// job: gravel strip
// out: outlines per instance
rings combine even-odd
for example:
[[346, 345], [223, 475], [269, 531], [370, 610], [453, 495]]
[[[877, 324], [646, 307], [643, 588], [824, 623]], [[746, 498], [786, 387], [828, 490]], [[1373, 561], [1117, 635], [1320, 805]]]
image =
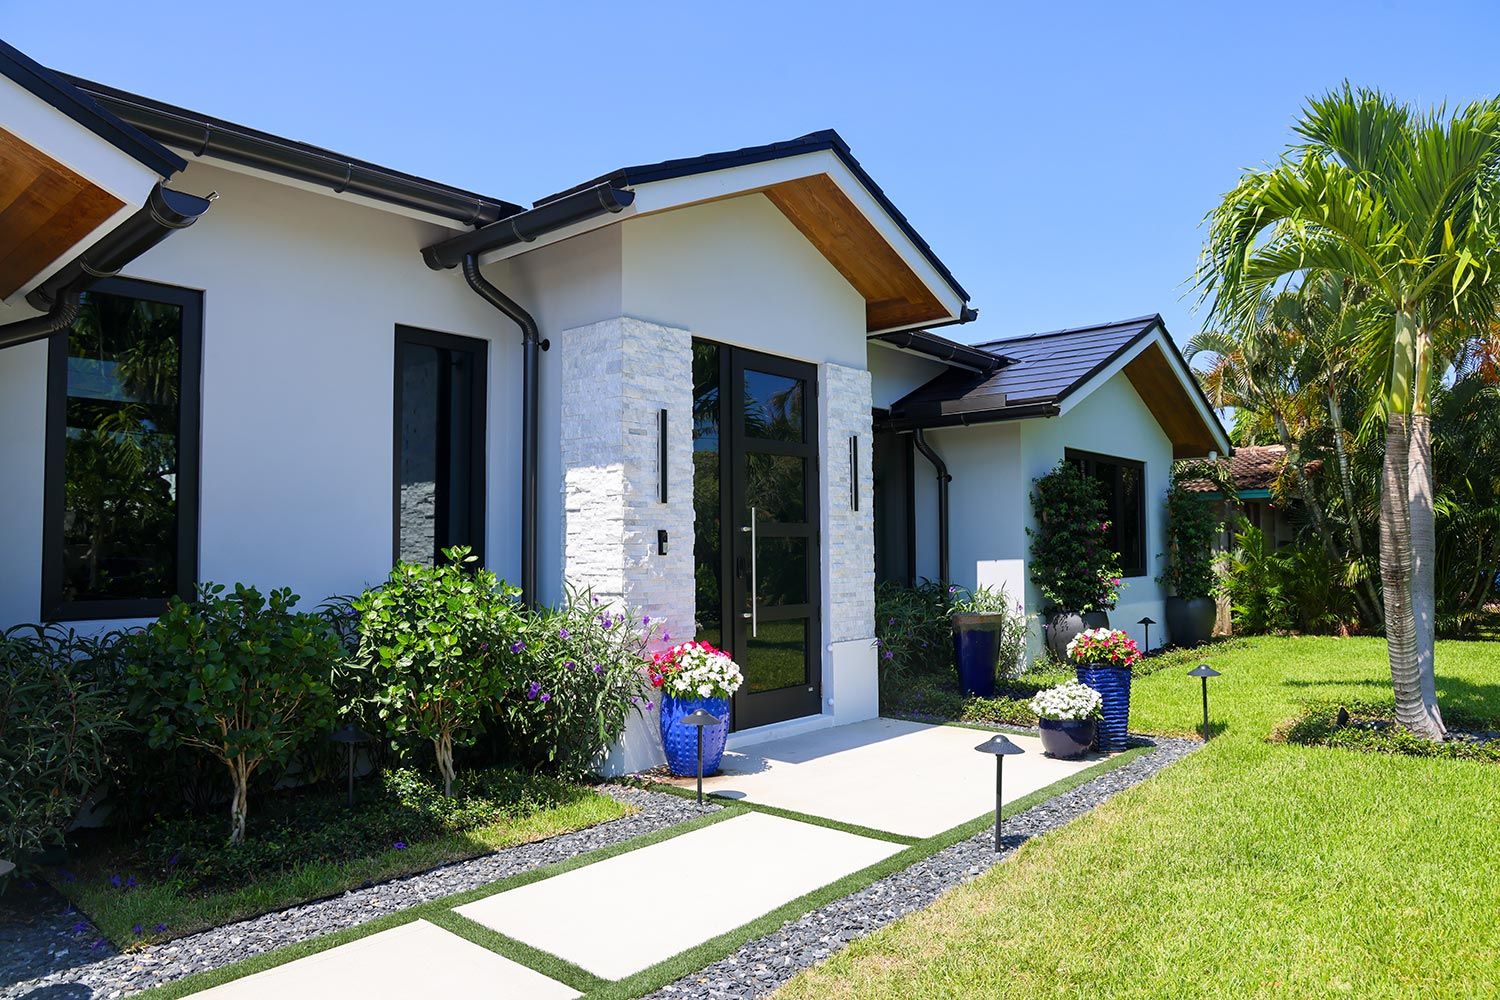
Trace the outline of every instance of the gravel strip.
[[1170, 738], [1153, 738], [1156, 749], [1004, 822], [1004, 852], [995, 854], [993, 829], [985, 831], [858, 891], [786, 923], [774, 932], [745, 944], [737, 952], [650, 995], [655, 1000], [744, 1000], [769, 994], [801, 970], [825, 959], [843, 946], [929, 904], [946, 891], [978, 876], [993, 865], [1008, 859], [1025, 840], [1056, 828], [1088, 812], [1118, 792], [1148, 778], [1203, 745], [1195, 741]]
[[377, 917], [535, 869], [675, 825], [703, 814], [694, 802], [679, 797], [630, 787], [606, 784], [600, 791], [641, 811], [618, 820], [410, 876], [124, 953], [116, 953], [94, 926], [61, 901], [56, 912], [20, 922], [0, 924], [0, 1000], [29, 997], [33, 1000], [79, 1000], [120, 997], [196, 972], [216, 968], [287, 945], [366, 922]]

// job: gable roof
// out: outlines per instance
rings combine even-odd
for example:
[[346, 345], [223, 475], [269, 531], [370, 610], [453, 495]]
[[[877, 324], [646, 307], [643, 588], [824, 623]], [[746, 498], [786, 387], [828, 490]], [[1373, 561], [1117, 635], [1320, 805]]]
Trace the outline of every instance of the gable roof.
[[1124, 372], [1173, 441], [1179, 457], [1198, 457], [1212, 451], [1229, 452], [1230, 446], [1225, 432], [1158, 313], [1126, 320], [1006, 338], [974, 345], [1002, 361], [994, 372], [945, 371], [892, 405], [887, 425], [892, 429], [950, 426], [1060, 415], [1113, 374]]
[[[1231, 456], [1219, 459], [1219, 465], [1240, 498], [1267, 496], [1286, 466], [1287, 454], [1284, 445], [1252, 445], [1237, 447]], [[1204, 478], [1185, 481], [1182, 486], [1188, 491], [1215, 496], [1219, 495], [1219, 485]], [[1314, 476], [1322, 467], [1322, 459], [1314, 459], [1302, 465], [1302, 473]]]

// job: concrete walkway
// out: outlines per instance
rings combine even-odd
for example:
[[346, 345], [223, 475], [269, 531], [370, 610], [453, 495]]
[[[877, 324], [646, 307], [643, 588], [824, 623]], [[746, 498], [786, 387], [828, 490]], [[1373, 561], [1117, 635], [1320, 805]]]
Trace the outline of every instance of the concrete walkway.
[[[621, 980], [742, 926], [794, 900], [900, 852], [903, 844], [754, 810], [457, 907], [453, 912], [527, 946], [549, 953], [603, 980]], [[909, 838], [930, 838], [994, 809], [994, 759], [973, 749], [989, 737], [974, 729], [878, 720], [771, 742], [725, 756], [724, 774], [706, 780], [706, 790], [728, 797]], [[317, 1000], [329, 996], [355, 996], [378, 1000], [426, 996], [499, 997], [509, 1000], [561, 1000], [579, 996], [578, 990], [426, 921], [418, 920], [200, 993], [216, 1000], [274, 996], [279, 1000]], [[1015, 736], [1026, 753], [1006, 759], [1005, 799], [1011, 801], [1090, 766], [1098, 757], [1070, 763], [1044, 757], [1038, 739]]]

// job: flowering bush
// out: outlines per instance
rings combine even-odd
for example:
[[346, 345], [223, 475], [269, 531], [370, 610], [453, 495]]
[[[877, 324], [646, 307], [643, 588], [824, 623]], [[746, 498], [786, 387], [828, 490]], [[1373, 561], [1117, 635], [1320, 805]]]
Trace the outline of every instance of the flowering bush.
[[1026, 528], [1031, 541], [1030, 577], [1040, 590], [1048, 611], [1082, 612], [1112, 609], [1116, 603], [1121, 580], [1120, 557], [1109, 545], [1110, 522], [1107, 518], [1107, 507], [1098, 483], [1083, 473], [1074, 463], [1065, 460], [1046, 475], [1035, 480], [1032, 501], [1037, 528]]
[[1099, 718], [1102, 712], [1103, 697], [1094, 689], [1075, 680], [1071, 680], [1040, 692], [1030, 701], [1030, 708], [1040, 719], [1055, 720], [1079, 720]]
[[652, 685], [661, 690], [663, 694], [680, 699], [709, 698], [730, 698], [741, 685], [743, 678], [739, 668], [726, 653], [706, 642], [688, 641], [671, 647], [654, 655], [649, 675]]
[[1124, 631], [1101, 628], [1082, 631], [1068, 644], [1067, 653], [1071, 661], [1080, 666], [1106, 666], [1130, 668], [1141, 658], [1141, 653], [1135, 642]]
[[931, 672], [940, 667], [951, 666], [951, 626], [948, 619], [947, 596], [938, 584], [925, 580], [915, 587], [907, 587], [891, 582], [877, 583], [875, 598], [876, 638], [882, 691], [897, 685], [913, 674]]

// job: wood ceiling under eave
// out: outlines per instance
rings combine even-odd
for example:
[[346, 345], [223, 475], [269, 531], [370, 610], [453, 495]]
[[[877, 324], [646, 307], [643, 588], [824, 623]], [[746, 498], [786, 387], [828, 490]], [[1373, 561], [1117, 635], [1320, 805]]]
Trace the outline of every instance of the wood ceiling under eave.
[[124, 206], [122, 201], [7, 131], [0, 129], [0, 299], [11, 295]]
[[1205, 425], [1190, 395], [1190, 390], [1183, 386], [1172, 364], [1159, 344], [1153, 344], [1125, 365], [1124, 371], [1139, 395], [1172, 442], [1176, 459], [1205, 458], [1220, 447], [1209, 427]]
[[829, 176], [821, 174], [776, 184], [763, 190], [766, 196], [867, 301], [867, 331], [875, 331], [945, 320], [950, 316], [936, 297]]

